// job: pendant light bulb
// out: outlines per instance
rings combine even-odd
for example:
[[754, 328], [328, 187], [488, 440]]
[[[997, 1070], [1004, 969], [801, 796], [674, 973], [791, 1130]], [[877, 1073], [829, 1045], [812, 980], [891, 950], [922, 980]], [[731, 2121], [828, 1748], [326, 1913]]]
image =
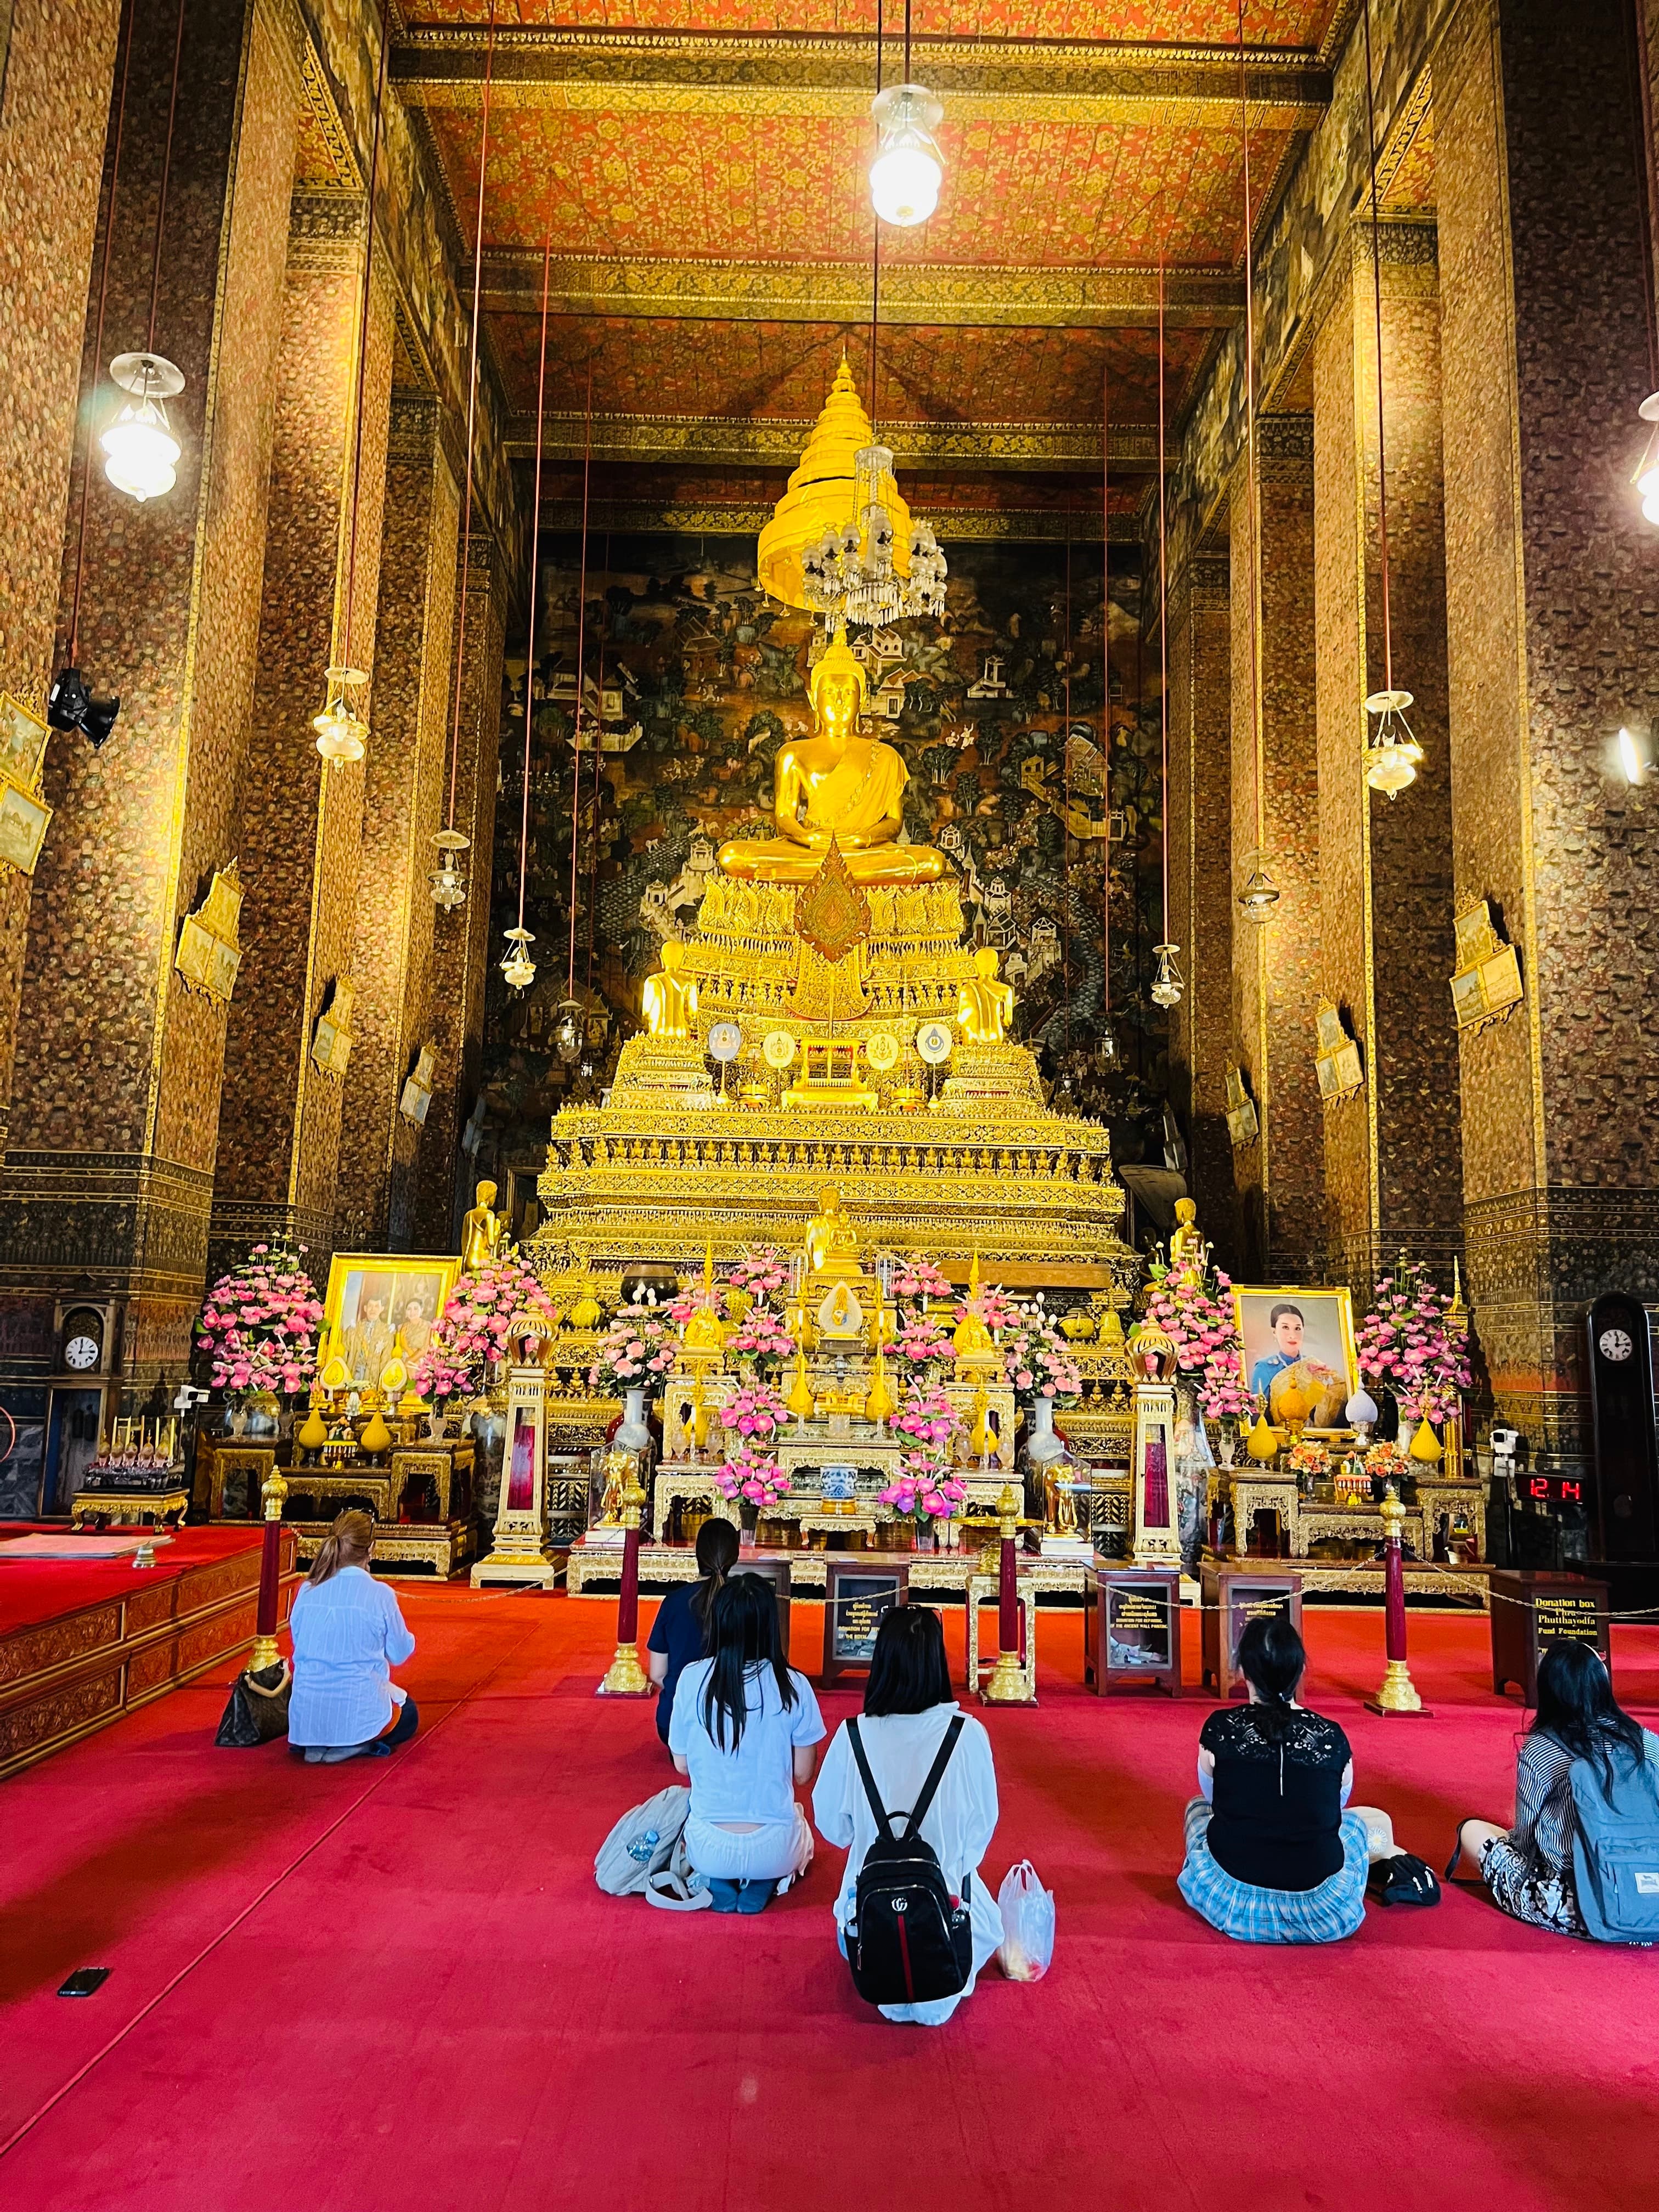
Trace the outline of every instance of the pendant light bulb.
[[1392, 799], [1413, 782], [1424, 759], [1424, 750], [1405, 720], [1405, 710], [1414, 702], [1411, 692], [1391, 689], [1373, 693], [1364, 701], [1366, 713], [1376, 719], [1366, 732], [1364, 756], [1364, 778], [1369, 787]]
[[557, 1008], [553, 1038], [556, 1051], [560, 1060], [568, 1065], [576, 1060], [582, 1048], [586, 1028], [585, 1010], [580, 1001], [567, 998]]
[[521, 926], [504, 932], [509, 950], [500, 963], [500, 971], [510, 988], [516, 992], [524, 992], [533, 981], [538, 970], [526, 949], [534, 941], [533, 933]]
[[437, 833], [433, 841], [440, 849], [441, 865], [428, 873], [429, 893], [434, 904], [444, 911], [453, 911], [464, 904], [467, 893], [466, 879], [458, 865], [459, 855], [470, 848], [470, 840], [457, 830], [447, 829]]
[[913, 228], [927, 221], [936, 210], [944, 172], [943, 159], [933, 135], [943, 118], [943, 106], [924, 86], [908, 83], [890, 87], [876, 96], [871, 111], [879, 133], [878, 150], [869, 173], [872, 203], [878, 218], [896, 228]]
[[147, 352], [118, 356], [111, 363], [112, 380], [131, 395], [99, 441], [105, 455], [105, 474], [112, 486], [141, 503], [173, 489], [181, 449], [168, 424], [165, 402], [183, 390], [184, 375], [172, 362]]
[[1184, 984], [1176, 957], [1180, 948], [1171, 941], [1155, 945], [1156, 966], [1150, 994], [1154, 1004], [1167, 1010], [1178, 1006], [1183, 994]]
[[326, 670], [327, 696], [325, 709], [313, 719], [316, 748], [325, 761], [336, 769], [364, 759], [368, 726], [356, 709], [349, 695], [368, 683], [367, 671], [336, 664]]
[[1270, 919], [1282, 895], [1267, 868], [1264, 852], [1258, 847], [1247, 856], [1245, 877], [1237, 895], [1237, 903], [1247, 921], [1264, 926]]

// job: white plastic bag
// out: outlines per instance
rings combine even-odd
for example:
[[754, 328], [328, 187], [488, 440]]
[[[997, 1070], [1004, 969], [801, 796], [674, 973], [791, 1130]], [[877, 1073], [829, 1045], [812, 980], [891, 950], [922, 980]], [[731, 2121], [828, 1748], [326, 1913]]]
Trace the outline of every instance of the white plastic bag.
[[1034, 1981], [1044, 1976], [1052, 1960], [1055, 1927], [1055, 1905], [1053, 1893], [1044, 1889], [1030, 1861], [1023, 1860], [1010, 1869], [1000, 1887], [997, 1899], [1006, 1932], [997, 1956], [1006, 1978], [1017, 1981]]

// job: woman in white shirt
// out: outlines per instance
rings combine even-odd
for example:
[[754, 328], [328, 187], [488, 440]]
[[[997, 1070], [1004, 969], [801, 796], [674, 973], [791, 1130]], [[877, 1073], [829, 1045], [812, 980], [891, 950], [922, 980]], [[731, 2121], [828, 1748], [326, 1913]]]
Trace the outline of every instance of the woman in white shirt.
[[[308, 1763], [336, 1763], [362, 1755], [386, 1755], [415, 1735], [419, 1715], [414, 1701], [390, 1680], [390, 1667], [405, 1662], [416, 1649], [392, 1591], [368, 1571], [375, 1528], [369, 1514], [355, 1509], [337, 1516], [295, 1601], [289, 1624], [294, 1650], [294, 1679], [288, 1724], [290, 1746], [303, 1749]], [[383, 1734], [398, 1705], [402, 1708], [395, 1727]]]
[[[887, 1612], [878, 1633], [859, 1730], [878, 1792], [890, 1817], [904, 1813], [915, 1802], [958, 1706], [952, 1698], [942, 1627], [936, 1612], [907, 1604]], [[884, 2018], [932, 2026], [942, 2025], [974, 1988], [977, 1973], [1000, 1948], [1005, 1932], [997, 1903], [979, 1870], [999, 1817], [996, 1783], [988, 1735], [978, 1719], [964, 1716], [964, 1727], [918, 1832], [934, 1851], [949, 1892], [968, 1902], [973, 1939], [973, 1970], [959, 1994], [932, 2001], [878, 2007]], [[854, 1760], [845, 1723], [831, 1742], [812, 1797], [816, 1824], [828, 1843], [850, 1848], [835, 1908], [840, 1948], [847, 1953], [846, 1930], [855, 1921], [857, 1878], [878, 1832], [874, 1814]]]
[[690, 1808], [684, 1835], [690, 1866], [708, 1882], [715, 1911], [755, 1914], [805, 1868], [813, 1850], [810, 1827], [794, 1798], [793, 1784], [810, 1781], [825, 1729], [812, 1689], [804, 1675], [787, 1667], [780, 1650], [775, 1592], [762, 1577], [741, 1573], [730, 1577], [714, 1596], [708, 1630], [713, 1656], [685, 1666], [678, 1683], [667, 1741], [677, 1769], [690, 1780]]

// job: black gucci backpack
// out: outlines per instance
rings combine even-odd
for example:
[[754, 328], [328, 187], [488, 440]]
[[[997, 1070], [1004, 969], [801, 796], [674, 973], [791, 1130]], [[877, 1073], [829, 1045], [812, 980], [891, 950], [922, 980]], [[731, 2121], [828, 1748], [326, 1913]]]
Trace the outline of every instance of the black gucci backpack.
[[848, 1722], [849, 1741], [878, 1831], [856, 1879], [854, 1923], [847, 1929], [848, 1954], [855, 1987], [862, 1998], [875, 2005], [921, 2002], [960, 1995], [972, 1972], [972, 1936], [968, 1898], [951, 1895], [934, 1851], [919, 1832], [965, 1723], [960, 1713], [951, 1719], [914, 1808], [905, 1818], [905, 1833], [897, 1837], [875, 1786], [856, 1720]]

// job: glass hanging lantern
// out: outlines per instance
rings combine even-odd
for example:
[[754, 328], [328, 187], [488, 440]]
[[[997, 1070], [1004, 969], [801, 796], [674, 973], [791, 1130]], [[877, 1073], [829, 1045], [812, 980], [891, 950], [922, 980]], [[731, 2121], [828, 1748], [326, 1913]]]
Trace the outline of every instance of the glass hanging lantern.
[[169, 426], [165, 402], [182, 391], [185, 379], [174, 364], [148, 352], [117, 356], [109, 366], [112, 380], [131, 395], [100, 439], [108, 482], [141, 503], [172, 490], [181, 449]]
[[1257, 924], [1267, 924], [1282, 895], [1266, 867], [1264, 851], [1257, 847], [1247, 855], [1245, 877], [1237, 894], [1237, 903], [1246, 920]]
[[467, 891], [466, 880], [459, 866], [459, 855], [470, 848], [471, 841], [460, 831], [447, 828], [435, 834], [434, 842], [440, 850], [441, 865], [428, 873], [429, 893], [434, 904], [445, 911], [453, 911], [465, 902]]
[[1366, 713], [1374, 719], [1365, 732], [1364, 773], [1368, 787], [1392, 798], [1413, 782], [1425, 754], [1405, 719], [1405, 710], [1413, 703], [1413, 695], [1406, 690], [1388, 690], [1371, 694], [1364, 702]]
[[1164, 942], [1154, 947], [1156, 964], [1150, 994], [1154, 1004], [1164, 1009], [1172, 1009], [1180, 1003], [1185, 986], [1176, 957], [1180, 948], [1175, 943]]
[[1095, 1070], [1101, 1075], [1109, 1074], [1116, 1069], [1119, 1061], [1120, 1051], [1115, 1025], [1109, 1013], [1103, 1012], [1096, 1030], [1093, 1050]]
[[1641, 499], [1643, 517], [1651, 524], [1659, 525], [1659, 391], [1649, 395], [1640, 404], [1638, 415], [1650, 426], [1648, 441], [1633, 480]]
[[368, 682], [366, 670], [336, 664], [326, 670], [327, 699], [324, 710], [313, 720], [316, 748], [325, 762], [336, 769], [363, 760], [368, 727], [356, 709], [350, 696]]
[[537, 972], [536, 964], [529, 955], [528, 947], [534, 940], [533, 933], [521, 925], [503, 933], [509, 949], [499, 964], [500, 971], [509, 988], [517, 992], [523, 992], [533, 982]]
[[568, 1065], [576, 1061], [585, 1042], [586, 1024], [585, 1010], [579, 1001], [568, 998], [557, 1006], [553, 1033], [554, 1048], [560, 1060]]
[[937, 206], [945, 164], [934, 136], [943, 117], [943, 106], [925, 86], [907, 83], [888, 88], [875, 97], [871, 112], [880, 137], [869, 174], [872, 203], [878, 218], [895, 227], [913, 228], [927, 220]]

